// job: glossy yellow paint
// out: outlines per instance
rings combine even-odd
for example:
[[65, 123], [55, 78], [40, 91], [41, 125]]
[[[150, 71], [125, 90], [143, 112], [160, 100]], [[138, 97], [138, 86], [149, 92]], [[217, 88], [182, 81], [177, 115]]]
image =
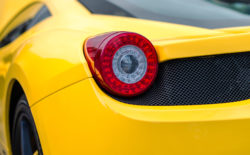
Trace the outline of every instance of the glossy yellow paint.
[[250, 51], [250, 27], [246, 27], [211, 30], [188, 26], [138, 19], [91, 14], [75, 0], [43, 0], [38, 2], [34, 0], [21, 1], [17, 0], [0, 1], [0, 20], [0, 38], [18, 24], [23, 22], [34, 15], [41, 4], [47, 4], [53, 16], [38, 24], [10, 44], [0, 49], [0, 149], [10, 154], [10, 146], [8, 120], [10, 93], [13, 83], [16, 79], [23, 88], [31, 107], [45, 154], [101, 154], [105, 153], [110, 154], [191, 154], [233, 154], [237, 153], [246, 154], [250, 153], [249, 143], [250, 139], [250, 100], [233, 103], [195, 106], [179, 106], [157, 107], [128, 105], [117, 101], [111, 98], [99, 89], [92, 77], [82, 51], [83, 42], [91, 36], [110, 31], [129, 31], [139, 33], [147, 37], [155, 46], [160, 62], [178, 58]]
[[[40, 134], [42, 146], [44, 150], [44, 154], [93, 154], [97, 155], [101, 154], [118, 155], [136, 155], [140, 154], [159, 155], [171, 154], [172, 155], [187, 154], [198, 155], [202, 154], [207, 155], [222, 155], [249, 154], [250, 128], [249, 105], [241, 103], [238, 106], [235, 104], [211, 106], [194, 106], [166, 107], [148, 107], [128, 105], [118, 102], [107, 96], [98, 88], [93, 79], [86, 79], [46, 98], [32, 107], [32, 111], [35, 117], [37, 127]], [[240, 115], [241, 119], [235, 119], [235, 115]], [[227, 119], [218, 121], [223, 117]]]

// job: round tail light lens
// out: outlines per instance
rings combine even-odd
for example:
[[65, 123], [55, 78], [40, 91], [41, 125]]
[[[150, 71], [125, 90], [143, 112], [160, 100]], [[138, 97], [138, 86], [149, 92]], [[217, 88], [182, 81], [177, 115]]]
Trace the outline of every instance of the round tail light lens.
[[157, 75], [158, 67], [158, 62], [157, 55], [155, 49], [149, 40], [142, 36], [138, 34], [129, 32], [112, 32], [90, 38], [85, 42], [84, 48], [84, 52], [89, 65], [91, 71], [94, 77], [98, 82], [101, 86], [111, 93], [116, 95], [123, 96], [135, 96], [141, 94], [147, 90], [151, 85], [155, 79]]

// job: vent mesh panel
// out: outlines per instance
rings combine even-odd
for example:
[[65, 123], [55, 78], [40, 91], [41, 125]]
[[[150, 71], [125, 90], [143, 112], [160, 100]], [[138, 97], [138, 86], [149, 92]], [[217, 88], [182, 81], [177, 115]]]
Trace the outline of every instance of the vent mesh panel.
[[206, 104], [225, 103], [243, 100], [250, 99], [250, 52], [241, 53], [203, 57], [180, 59], [173, 60], [161, 63], [159, 67], [158, 77], [152, 87], [145, 93], [137, 97], [131, 98], [123, 98], [112, 96], [118, 100], [129, 104], [142, 105], [162, 106], [173, 105], [197, 105]]

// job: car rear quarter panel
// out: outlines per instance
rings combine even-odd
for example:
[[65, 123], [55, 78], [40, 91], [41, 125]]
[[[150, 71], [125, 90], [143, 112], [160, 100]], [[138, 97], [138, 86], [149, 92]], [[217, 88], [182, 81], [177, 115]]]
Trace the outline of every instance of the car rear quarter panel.
[[[229, 155], [240, 154], [250, 154], [249, 146], [250, 138], [250, 118], [246, 114], [240, 118], [231, 118], [239, 113], [244, 112], [242, 109], [249, 109], [249, 105], [244, 105], [243, 103], [239, 103], [241, 110], [232, 105], [216, 106], [200, 106], [158, 107], [141, 106], [129, 105], [116, 101], [102, 92], [93, 79], [89, 78], [66, 88], [33, 105], [31, 109], [41, 138], [41, 143], [44, 150], [44, 154], [50, 155], [59, 154], [90, 154], [101, 155], [105, 154], [114, 155], [136, 155], [140, 154], [147, 155], [164, 155], [169, 154], [173, 155], [186, 154], [198, 155], [202, 154], [207, 155], [218, 155], [225, 154]], [[223, 112], [229, 118], [222, 120]], [[229, 113], [225, 112], [229, 109]]]
[[8, 131], [8, 116], [9, 106], [10, 94], [13, 82], [16, 80], [20, 83], [26, 95], [30, 105], [31, 106], [43, 98], [54, 93], [59, 90], [69, 85], [87, 78], [91, 76], [86, 61], [85, 61], [82, 49], [83, 43], [86, 37], [84, 33], [72, 30], [53, 30], [42, 33], [35, 34], [18, 47], [9, 57], [11, 57], [6, 64], [6, 72], [1, 75], [0, 83], [2, 92], [0, 92], [1, 102], [7, 104], [1, 104], [0, 111], [2, 116], [0, 120], [0, 133], [1, 142], [6, 145], [8, 143], [6, 137], [9, 137]]

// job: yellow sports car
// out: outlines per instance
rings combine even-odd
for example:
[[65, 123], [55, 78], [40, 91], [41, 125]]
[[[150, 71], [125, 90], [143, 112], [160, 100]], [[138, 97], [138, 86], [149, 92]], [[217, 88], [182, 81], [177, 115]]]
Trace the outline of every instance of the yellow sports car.
[[38, 0], [0, 0], [0, 155], [116, 155], [250, 155], [250, 150], [250, 0]]

